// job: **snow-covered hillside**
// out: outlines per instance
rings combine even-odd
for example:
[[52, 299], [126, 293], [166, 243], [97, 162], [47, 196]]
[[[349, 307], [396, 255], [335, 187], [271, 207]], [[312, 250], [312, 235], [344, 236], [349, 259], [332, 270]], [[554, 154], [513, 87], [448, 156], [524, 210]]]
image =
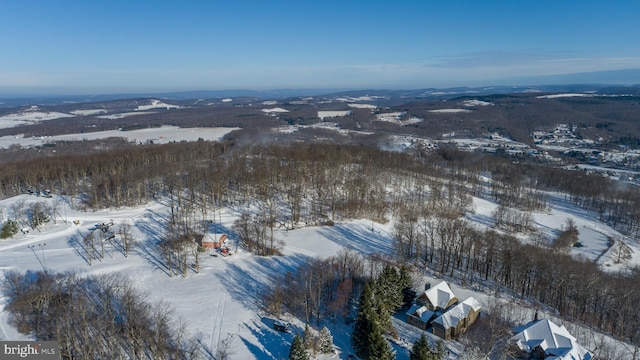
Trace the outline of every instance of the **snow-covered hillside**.
[[76, 134], [69, 134], [52, 136], [32, 137], [26, 138], [22, 136], [0, 136], [0, 148], [7, 148], [13, 145], [19, 145], [23, 147], [34, 147], [57, 141], [76, 141], [102, 139], [112, 137], [121, 137], [137, 143], [149, 143], [162, 144], [171, 142], [188, 141], [195, 141], [201, 139], [208, 141], [220, 141], [227, 133], [240, 128], [180, 128], [176, 126], [161, 126], [163, 127], [141, 129], [125, 131], [114, 130]]
[[18, 112], [1, 116], [0, 117], [0, 128], [6, 128], [13, 127], [21, 125], [37, 123], [43, 121], [75, 116], [75, 115], [52, 111], [44, 111], [35, 105]]
[[[269, 257], [254, 256], [244, 251], [231, 239], [231, 257], [201, 255], [200, 272], [191, 271], [185, 278], [179, 275], [169, 276], [166, 269], [158, 259], [156, 241], [163, 233], [163, 228], [168, 212], [167, 206], [160, 203], [150, 203], [143, 207], [84, 212], [76, 210], [69, 198], [58, 196], [44, 198], [31, 195], [23, 195], [0, 201], [0, 213], [5, 216], [19, 207], [26, 207], [35, 202], [45, 202], [56, 208], [55, 220], [37, 230], [23, 228], [30, 231], [0, 242], [0, 272], [38, 270], [61, 272], [70, 270], [83, 274], [99, 274], [117, 272], [126, 276], [153, 301], [166, 301], [174, 307], [177, 316], [187, 322], [189, 333], [197, 338], [208, 351], [214, 351], [222, 339], [231, 339], [235, 359], [281, 359], [287, 356], [292, 338], [292, 334], [275, 332], [272, 328], [273, 320], [259, 311], [256, 299], [273, 279], [315, 257], [326, 258], [345, 248], [365, 254], [378, 253], [393, 256], [393, 222], [381, 224], [366, 220], [356, 220], [325, 227], [309, 227], [287, 231], [283, 229], [276, 232], [276, 237], [284, 242], [283, 256]], [[606, 238], [615, 237], [622, 240], [622, 236], [603, 224], [599, 223], [590, 215], [556, 201], [556, 206], [548, 212], [535, 215], [535, 224], [549, 232], [558, 231], [569, 216], [579, 226], [580, 241], [585, 246], [573, 251], [614, 269], [640, 263], [637, 243], [628, 242], [632, 255], [625, 264], [615, 264], [615, 254], [604, 244]], [[132, 223], [136, 245], [132, 254], [125, 258], [119, 250], [106, 242], [104, 259], [89, 264], [80, 245], [83, 235], [96, 229], [96, 224], [111, 223], [116, 230], [124, 220]], [[338, 353], [328, 358], [344, 358], [353, 352], [350, 345], [350, 328], [343, 324], [327, 323], [333, 334]], [[475, 213], [468, 216], [479, 226], [491, 226], [486, 220], [496, 205], [485, 200], [475, 199]], [[414, 342], [422, 331], [406, 324], [401, 315], [393, 320], [401, 338], [408, 342]], [[0, 340], [27, 339], [8, 324], [8, 314], [3, 309], [0, 313]], [[486, 307], [493, 301], [491, 292], [480, 288], [466, 289], [454, 285], [454, 290], [461, 295], [475, 297]], [[239, 214], [230, 209], [224, 209], [216, 217], [220, 223], [218, 228], [229, 229]], [[510, 304], [523, 320], [532, 318], [531, 306]], [[456, 359], [464, 348], [458, 342], [449, 342], [450, 359]], [[398, 359], [408, 359], [408, 347], [401, 342], [394, 345]], [[289, 318], [295, 332], [301, 332], [305, 326], [300, 320]], [[1, 298], [0, 309], [4, 308], [6, 298]], [[426, 276], [423, 281], [434, 280]]]

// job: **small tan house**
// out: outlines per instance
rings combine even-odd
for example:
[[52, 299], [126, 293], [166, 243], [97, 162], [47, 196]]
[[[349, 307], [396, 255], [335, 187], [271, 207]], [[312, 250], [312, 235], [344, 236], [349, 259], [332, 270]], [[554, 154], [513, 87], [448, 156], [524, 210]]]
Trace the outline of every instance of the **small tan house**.
[[479, 315], [481, 308], [480, 303], [474, 297], [470, 297], [451, 308], [433, 320], [432, 325], [432, 330], [434, 334], [446, 340], [452, 339], [464, 334], [467, 330], [475, 321]]

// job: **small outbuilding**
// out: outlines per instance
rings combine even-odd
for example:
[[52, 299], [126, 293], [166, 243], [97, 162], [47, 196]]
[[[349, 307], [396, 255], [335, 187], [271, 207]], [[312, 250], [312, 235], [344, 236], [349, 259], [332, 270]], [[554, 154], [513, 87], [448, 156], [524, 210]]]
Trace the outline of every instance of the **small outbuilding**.
[[202, 248], [207, 249], [215, 249], [223, 247], [227, 239], [226, 234], [207, 234], [203, 235], [197, 235], [195, 239], [197, 244]]

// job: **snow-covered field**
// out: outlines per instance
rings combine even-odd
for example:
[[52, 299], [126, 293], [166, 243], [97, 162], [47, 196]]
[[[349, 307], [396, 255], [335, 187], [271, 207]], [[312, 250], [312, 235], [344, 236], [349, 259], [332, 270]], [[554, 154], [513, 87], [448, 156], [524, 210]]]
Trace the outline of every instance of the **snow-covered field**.
[[37, 123], [43, 121], [75, 116], [75, 115], [58, 112], [48, 112], [40, 110], [37, 106], [34, 105], [27, 109], [16, 113], [0, 116], [0, 128], [8, 128], [21, 125]]
[[407, 112], [393, 112], [389, 113], [384, 113], [376, 114], [376, 120], [381, 121], [394, 123], [403, 126], [419, 123], [423, 121], [423, 119], [415, 117], [411, 117], [405, 120], [404, 121], [404, 116]]
[[[238, 248], [231, 237], [232, 257], [202, 255], [199, 274], [193, 271], [187, 276], [168, 276], [164, 267], [159, 266], [155, 245], [169, 212], [166, 204], [150, 203], [142, 207], [83, 212], [75, 210], [68, 198], [56, 195], [52, 198], [41, 198], [28, 194], [0, 201], [0, 214], [8, 214], [13, 206], [22, 202], [26, 206], [35, 201], [58, 203], [56, 220], [29, 234], [19, 234], [11, 239], [0, 241], [0, 276], [7, 271], [45, 270], [60, 272], [72, 270], [81, 274], [96, 274], [117, 272], [126, 276], [142, 291], [147, 293], [150, 301], [167, 301], [175, 310], [176, 316], [187, 322], [189, 331], [214, 353], [220, 341], [232, 335], [233, 359], [281, 359], [287, 357], [293, 334], [279, 333], [272, 329], [273, 320], [260, 313], [255, 300], [271, 280], [314, 257], [328, 258], [344, 248], [367, 254], [377, 252], [392, 256], [393, 222], [381, 224], [366, 220], [355, 220], [324, 227], [309, 227], [286, 231], [282, 229], [276, 232], [276, 238], [284, 243], [283, 256], [271, 257], [254, 256]], [[555, 206], [547, 212], [534, 214], [535, 224], [550, 236], [561, 229], [567, 218], [571, 218], [579, 228], [579, 240], [585, 247], [573, 249], [573, 253], [592, 259], [612, 270], [624, 270], [625, 266], [640, 264], [640, 250], [636, 242], [625, 242], [633, 252], [625, 264], [615, 264], [615, 254], [608, 250], [606, 238], [612, 237], [624, 242], [624, 237], [592, 216], [568, 205], [558, 197], [552, 199]], [[79, 239], [98, 224], [112, 221], [116, 228], [125, 220], [131, 223], [136, 244], [133, 253], [127, 258], [107, 244], [104, 259], [88, 264], [78, 245]], [[326, 324], [331, 330], [339, 353], [322, 358], [344, 358], [351, 353], [349, 328], [339, 322]], [[474, 202], [475, 212], [467, 216], [479, 227], [492, 225], [491, 214], [497, 204], [476, 198]], [[20, 340], [26, 338], [8, 325], [8, 315], [4, 308], [6, 299], [0, 297], [0, 340]], [[421, 331], [405, 323], [403, 314], [393, 320], [401, 338], [413, 343], [420, 335]], [[453, 290], [462, 297], [473, 296], [485, 306], [496, 299], [482, 289], [465, 289], [453, 284]], [[223, 209], [216, 218], [222, 228], [230, 229], [238, 214], [230, 209]], [[458, 342], [449, 342], [450, 359], [456, 359], [462, 348]], [[523, 319], [531, 319], [531, 308], [512, 304]], [[397, 359], [408, 359], [408, 349], [396, 343]], [[294, 332], [302, 332], [304, 326], [300, 320], [290, 318]]]
[[138, 115], [153, 114], [156, 112], [150, 111], [139, 111], [137, 112], [128, 112], [111, 114], [105, 115], [101, 115], [97, 116], [98, 118], [105, 119], [111, 119], [111, 120], [123, 118]]
[[7, 148], [13, 145], [19, 145], [23, 147], [30, 147], [39, 146], [58, 141], [77, 141], [101, 139], [111, 137], [121, 137], [133, 142], [140, 143], [147, 143], [152, 142], [158, 144], [183, 141], [195, 141], [201, 138], [208, 141], [220, 141], [227, 133], [240, 128], [181, 128], [174, 126], [164, 126], [156, 128], [141, 129], [128, 131], [120, 131], [116, 130], [74, 134], [25, 138], [21, 136], [6, 136], [0, 137], [0, 148]]
[[0, 116], [0, 128], [7, 128], [22, 125], [31, 124], [54, 119], [79, 116], [89, 116], [98, 115], [97, 118], [112, 119], [118, 119], [134, 115], [149, 114], [155, 113], [147, 110], [160, 109], [168, 110], [171, 109], [179, 109], [183, 107], [176, 105], [168, 104], [156, 99], [152, 99], [149, 104], [139, 105], [135, 108], [133, 112], [127, 112], [103, 115], [99, 115], [108, 112], [104, 109], [86, 109], [74, 110], [66, 113], [51, 111], [44, 111], [35, 105], [15, 113]]
[[262, 109], [263, 112], [268, 113], [285, 113], [290, 111], [282, 108], [276, 107], [277, 108]]
[[590, 97], [594, 96], [593, 94], [581, 93], [561, 93], [559, 94], [545, 95], [537, 96], [538, 99], [552, 99], [556, 98], [575, 97]]
[[351, 110], [346, 110], [342, 111], [318, 111], [318, 117], [323, 120], [326, 118], [347, 116], [351, 114]]
[[107, 111], [104, 109], [86, 109], [82, 110], [76, 110], [69, 112], [72, 114], [82, 116], [96, 115], [99, 114], [104, 113]]
[[453, 109], [440, 109], [428, 110], [429, 112], [434, 113], [467, 113], [471, 112], [471, 110], [465, 109], [455, 109], [451, 108]]
[[350, 106], [348, 107], [363, 109], [376, 109], [377, 107], [376, 105], [368, 104], [362, 104], [352, 103], [347, 105]]
[[479, 100], [475, 99], [470, 99], [472, 100], [466, 100], [461, 103], [463, 104], [461, 105], [470, 107], [475, 106], [492, 106], [495, 104], [493, 103]]
[[139, 105], [136, 110], [141, 111], [143, 111], [153, 109], [178, 109], [182, 107], [177, 105], [168, 104], [156, 99], [152, 99], [151, 104], [143, 105]]

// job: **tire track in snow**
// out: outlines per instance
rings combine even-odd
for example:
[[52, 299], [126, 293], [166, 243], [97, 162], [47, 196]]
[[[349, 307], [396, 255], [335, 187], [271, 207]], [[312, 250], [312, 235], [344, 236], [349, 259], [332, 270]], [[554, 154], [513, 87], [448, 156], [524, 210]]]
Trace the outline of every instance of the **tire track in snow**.
[[[217, 348], [220, 343], [220, 340], [222, 332], [222, 327], [226, 305], [226, 297], [218, 301], [218, 310], [215, 315], [212, 319], [212, 327], [210, 343], [210, 348], [215, 354], [214, 347], [214, 338], [216, 341], [215, 349], [217, 352]], [[217, 324], [217, 329], [215, 328]]]

